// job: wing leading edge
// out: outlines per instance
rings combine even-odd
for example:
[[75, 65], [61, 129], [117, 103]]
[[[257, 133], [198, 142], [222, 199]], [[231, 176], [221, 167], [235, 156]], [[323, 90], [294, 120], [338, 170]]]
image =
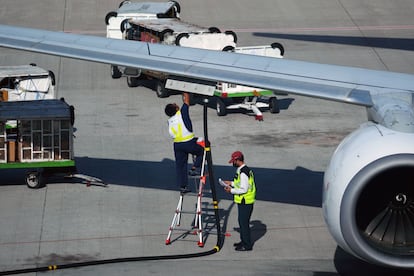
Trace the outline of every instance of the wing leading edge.
[[381, 71], [297, 61], [208, 50], [146, 43], [134, 41], [118, 40], [99, 37], [42, 30], [4, 25], [0, 25], [0, 46], [10, 48], [84, 60], [164, 72], [177, 76], [181, 76], [210, 81], [221, 81], [294, 94], [360, 105], [369, 107], [373, 105], [371, 97], [371, 93], [383, 90], [387, 90], [403, 92], [413, 92], [414, 75]]

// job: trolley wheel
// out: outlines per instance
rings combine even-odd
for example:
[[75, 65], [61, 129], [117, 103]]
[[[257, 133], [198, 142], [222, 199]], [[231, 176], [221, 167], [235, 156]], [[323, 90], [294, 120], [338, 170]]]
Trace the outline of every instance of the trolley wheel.
[[271, 113], [279, 113], [280, 111], [280, 110], [277, 98], [275, 97], [270, 97], [269, 100], [269, 109]]
[[131, 1], [127, 0], [122, 1], [119, 5], [119, 8], [126, 4], [131, 4]]
[[41, 173], [37, 171], [30, 171], [32, 172], [28, 172], [26, 175], [25, 181], [27, 186], [32, 189], [37, 189], [41, 187], [42, 185], [41, 177]]
[[208, 29], [210, 33], [221, 33], [221, 30], [219, 28], [215, 27], [209, 27]]
[[140, 83], [139, 78], [137, 77], [132, 77], [128, 76], [127, 79], [127, 83], [128, 87], [138, 87]]
[[165, 98], [169, 96], [169, 92], [167, 88], [165, 88], [165, 82], [161, 80], [157, 80], [156, 83], [156, 93], [159, 98]]
[[52, 85], [54, 86], [56, 84], [55, 75], [53, 71], [49, 70], [48, 72], [51, 80]]
[[234, 44], [235, 42], [236, 44], [238, 39], [236, 33], [234, 31], [228, 30], [224, 32], [226, 33], [224, 34], [232, 35], [233, 37]]
[[105, 21], [106, 25], [109, 25], [109, 20], [113, 17], [117, 17], [117, 12], [112, 11], [108, 13], [107, 14], [105, 17]]
[[169, 239], [168, 238], [165, 242], [166, 246], [167, 245], [171, 244], [171, 240]]
[[180, 33], [176, 38], [175, 44], [178, 46], [180, 46], [180, 43], [181, 39], [185, 37], [186, 38], [190, 37], [189, 36], [189, 34], [187, 33]]
[[164, 29], [159, 35], [160, 42], [164, 41], [167, 37], [173, 35], [174, 31], [172, 29], [166, 28], [168, 29]]
[[273, 49], [278, 48], [280, 51], [280, 55], [283, 56], [285, 51], [285, 50], [282, 44], [278, 43], [279, 42], [275, 42], [271, 44], [271, 46]]
[[181, 8], [180, 4], [176, 1], [170, 1], [175, 3], [175, 8], [177, 13], [179, 14], [181, 12]]
[[130, 27], [129, 23], [129, 19], [125, 19], [121, 22], [120, 26], [120, 30], [122, 33]]
[[123, 73], [119, 70], [118, 66], [114, 65], [111, 65], [110, 70], [111, 76], [113, 79], [117, 79], [121, 78], [122, 74]]
[[224, 102], [221, 98], [217, 97], [216, 100], [216, 111], [218, 116], [225, 116], [227, 113], [226, 106]]
[[227, 52], [234, 52], [235, 51], [235, 47], [228, 45], [226, 46], [222, 49], [222, 51]]
[[196, 244], [200, 247], [204, 247], [204, 243], [203, 242], [199, 242]]

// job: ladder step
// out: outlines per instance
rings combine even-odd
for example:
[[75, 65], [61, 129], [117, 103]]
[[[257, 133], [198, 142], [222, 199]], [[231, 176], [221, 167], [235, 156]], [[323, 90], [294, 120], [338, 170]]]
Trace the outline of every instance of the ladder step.
[[[202, 199], [205, 193], [210, 193], [211, 195], [211, 190], [205, 190], [203, 186], [207, 183], [206, 179], [208, 175], [205, 170], [206, 158], [206, 151], [204, 151], [203, 162], [201, 168], [201, 172], [196, 175], [187, 175], [188, 178], [194, 179], [194, 192], [190, 191], [185, 193], [180, 192], [180, 196], [177, 207], [170, 226], [167, 238], [164, 243], [167, 245], [171, 244], [171, 238], [173, 231], [184, 231], [198, 236], [198, 247], [204, 247], [203, 236], [203, 229], [201, 229], [203, 224], [203, 207], [204, 203]], [[186, 210], [183, 210], [184, 198], [185, 195], [195, 196], [195, 204], [193, 205], [195, 209], [190, 211]], [[191, 224], [192, 224], [190, 229], [184, 229], [180, 227], [182, 214], [190, 214], [194, 217]]]
[[[180, 193], [181, 196], [189, 195], [190, 196], [198, 196], [199, 192], [197, 191], [193, 191], [195, 192], [188, 192], [184, 194], [182, 194]], [[208, 190], [204, 189], [202, 191], [203, 196], [205, 194], [212, 194], [212, 192], [209, 188]]]
[[199, 175], [188, 175], [188, 178], [191, 179], [199, 179], [202, 177]]
[[181, 210], [183, 211], [178, 211], [179, 213], [184, 214], [196, 214], [196, 212], [194, 211], [185, 211]]
[[203, 232], [203, 230], [199, 230], [198, 228], [183, 228], [179, 227], [181, 228], [174, 228], [174, 231], [187, 232], [193, 232], [194, 235], [195, 233], [195, 235], [201, 232]]

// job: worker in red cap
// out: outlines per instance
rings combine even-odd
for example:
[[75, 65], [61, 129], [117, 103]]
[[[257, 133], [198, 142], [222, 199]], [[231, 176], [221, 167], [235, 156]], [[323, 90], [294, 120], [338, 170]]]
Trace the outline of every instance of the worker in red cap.
[[233, 152], [229, 161], [233, 166], [237, 168], [235, 178], [231, 181], [227, 180], [222, 182], [226, 184], [224, 188], [225, 191], [234, 195], [234, 201], [238, 207], [238, 221], [240, 229], [240, 239], [241, 241], [234, 244], [236, 251], [251, 251], [253, 246], [251, 239], [250, 221], [256, 194], [256, 188], [253, 171], [244, 163], [244, 158], [243, 153], [239, 151]]

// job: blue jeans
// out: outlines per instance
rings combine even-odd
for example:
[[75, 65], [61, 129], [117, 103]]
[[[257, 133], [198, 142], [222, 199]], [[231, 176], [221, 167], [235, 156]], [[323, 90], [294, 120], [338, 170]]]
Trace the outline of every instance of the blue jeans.
[[193, 138], [192, 140], [185, 142], [174, 142], [174, 151], [176, 163], [176, 177], [177, 185], [183, 188], [187, 187], [188, 183], [188, 173], [187, 169], [188, 159], [188, 155], [191, 154], [196, 156], [195, 162], [194, 162], [193, 166], [197, 168], [201, 167], [202, 160], [204, 151], [203, 147], [197, 144], [197, 138]]

